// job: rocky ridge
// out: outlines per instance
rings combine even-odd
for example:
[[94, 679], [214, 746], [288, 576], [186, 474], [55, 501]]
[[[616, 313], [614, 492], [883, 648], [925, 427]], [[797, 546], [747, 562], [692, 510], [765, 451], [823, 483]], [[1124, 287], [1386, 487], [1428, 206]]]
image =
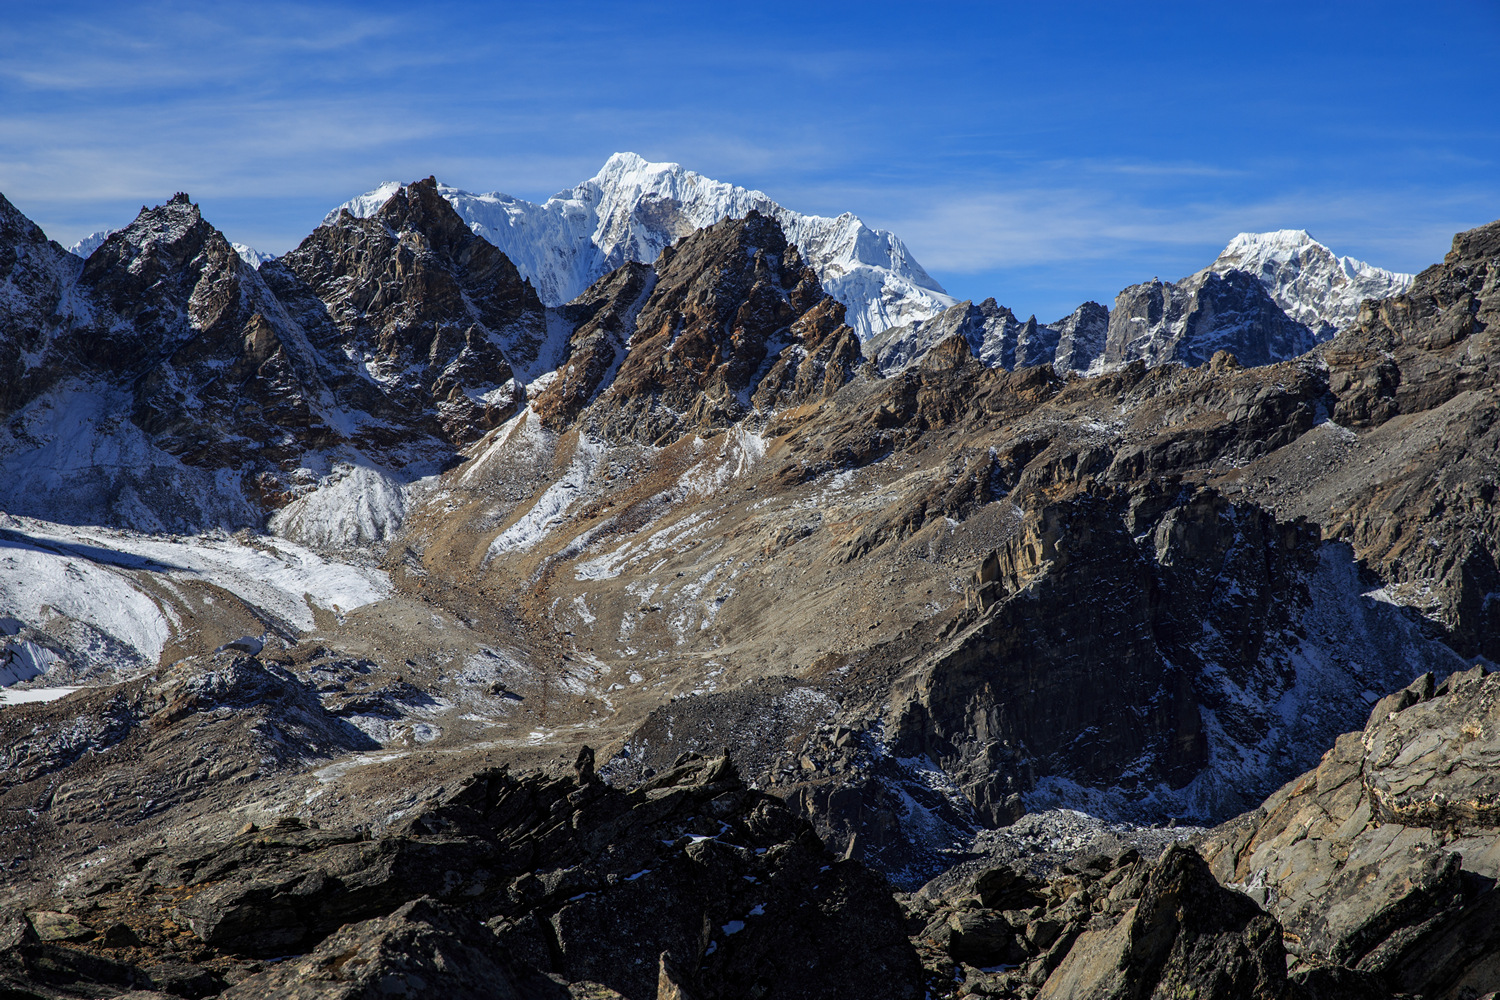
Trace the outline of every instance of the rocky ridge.
[[[290, 769], [372, 744], [285, 667], [228, 654], [182, 663], [150, 681], [101, 690], [112, 724], [85, 745], [48, 725], [68, 717], [51, 705], [7, 712], [1, 724], [31, 726], [29, 736], [10, 746], [3, 797], [8, 811], [42, 793], [49, 819], [4, 832], [9, 849], [43, 850], [61, 835], [83, 842], [58, 846], [93, 858], [80, 876], [10, 879], [0, 899], [0, 983], [20, 997], [167, 995], [202, 997], [422, 995], [438, 988], [463, 996], [655, 998], [667, 986], [695, 996], [823, 996], [843, 988], [876, 998], [919, 996], [921, 972], [885, 883], [856, 863], [832, 858], [808, 826], [775, 797], [747, 788], [728, 759], [688, 755], [658, 777], [626, 793], [597, 780], [587, 747], [568, 776], [481, 769], [370, 826], [335, 828], [288, 813], [226, 835], [217, 811], [236, 801], [236, 786], [263, 785]], [[155, 770], [179, 759], [172, 744], [212, 748], [186, 777]], [[101, 770], [87, 761], [87, 753], [117, 756], [136, 766]], [[173, 830], [173, 820], [195, 826], [194, 835], [155, 839], [145, 830]]]
[[1174, 283], [1155, 281], [1129, 287], [1120, 293], [1111, 314], [1102, 360], [1107, 367], [1139, 359], [1153, 365], [1173, 361], [1194, 367], [1208, 362], [1217, 351], [1227, 351], [1243, 364], [1262, 365], [1303, 355], [1318, 342], [1312, 330], [1287, 317], [1256, 277], [1238, 269], [1221, 272], [1211, 268]]

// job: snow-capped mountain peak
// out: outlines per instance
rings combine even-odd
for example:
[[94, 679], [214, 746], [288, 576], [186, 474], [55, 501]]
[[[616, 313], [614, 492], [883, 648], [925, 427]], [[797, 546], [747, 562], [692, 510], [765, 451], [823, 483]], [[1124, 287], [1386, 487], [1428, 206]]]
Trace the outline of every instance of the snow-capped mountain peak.
[[1402, 294], [1410, 285], [1414, 276], [1386, 270], [1347, 256], [1338, 256], [1303, 230], [1288, 229], [1262, 233], [1239, 233], [1209, 267], [1219, 273], [1237, 269], [1254, 275], [1288, 316], [1312, 329], [1321, 341], [1346, 326], [1356, 317], [1362, 300]]
[[118, 230], [114, 229], [105, 229], [93, 232], [66, 248], [70, 254], [85, 259], [96, 249]]
[[[649, 161], [634, 153], [613, 153], [595, 176], [538, 204], [497, 192], [476, 194], [440, 184], [439, 190], [475, 232], [500, 248], [533, 284], [544, 303], [555, 306], [573, 299], [593, 282], [627, 261], [653, 262], [663, 249], [691, 232], [726, 218], [741, 218], [753, 209], [776, 219], [817, 272], [825, 290], [848, 307], [847, 319], [863, 339], [891, 326], [929, 318], [956, 302], [921, 266], [895, 234], [871, 228], [850, 212], [834, 218], [806, 215], [784, 208], [763, 193], [707, 178], [676, 163]], [[324, 222], [333, 222], [342, 208], [361, 218], [374, 213], [401, 185], [390, 181], [330, 212]]]
[[242, 243], [232, 242], [231, 246], [245, 263], [257, 269], [267, 261], [275, 259], [275, 255], [261, 252], [252, 247]]

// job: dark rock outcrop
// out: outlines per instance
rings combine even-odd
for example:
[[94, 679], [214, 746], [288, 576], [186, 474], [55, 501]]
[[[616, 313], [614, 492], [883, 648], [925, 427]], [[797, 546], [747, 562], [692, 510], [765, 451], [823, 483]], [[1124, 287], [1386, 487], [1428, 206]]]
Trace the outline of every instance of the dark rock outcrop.
[[1058, 340], [1053, 361], [1059, 371], [1085, 371], [1103, 355], [1108, 336], [1109, 310], [1097, 302], [1090, 301], [1084, 303], [1068, 316], [1049, 325], [1057, 332]]
[[990, 996], [1079, 1000], [1132, 1000], [1143, 997], [1212, 997], [1227, 1000], [1280, 1000], [1290, 995], [1279, 925], [1248, 897], [1221, 887], [1192, 848], [1173, 844], [1153, 863], [1131, 850], [1115, 858], [1093, 857], [1062, 869], [1050, 879], [1031, 878], [1007, 867], [987, 870], [968, 883], [943, 892], [925, 889], [909, 898], [907, 908], [933, 996]]
[[1124, 289], [1117, 297], [1110, 315], [1103, 360], [1108, 365], [1141, 359], [1152, 365], [1175, 361], [1191, 367], [1206, 364], [1217, 351], [1226, 350], [1246, 365], [1263, 365], [1294, 358], [1313, 348], [1318, 341], [1308, 328], [1288, 318], [1255, 277], [1244, 272], [1206, 270], [1175, 283], [1156, 280]]
[[[871, 336], [864, 349], [880, 370], [889, 374], [919, 363], [929, 352], [949, 337], [961, 337], [975, 358], [988, 366], [1010, 370], [1053, 362], [1061, 337], [1074, 329], [1065, 324], [1039, 325], [1034, 316], [1021, 323], [1010, 310], [989, 297], [977, 305], [969, 301], [961, 302], [928, 319], [887, 329]], [[1068, 318], [1077, 321], [1079, 312]]]
[[745, 219], [720, 221], [665, 250], [655, 263], [655, 282], [636, 318], [628, 349], [613, 381], [589, 410], [586, 422], [607, 438], [666, 444], [686, 433], [719, 431], [757, 409], [817, 400], [845, 385], [861, 361], [858, 338], [843, 322], [843, 306], [823, 293], [816, 276], [774, 220], [752, 211]]
[[1023, 327], [1010, 309], [999, 305], [990, 297], [977, 305], [970, 301], [961, 302], [928, 319], [884, 330], [872, 336], [865, 347], [866, 352], [883, 372], [893, 373], [920, 362], [927, 353], [947, 338], [957, 336], [967, 343], [972, 354], [987, 365], [1013, 369], [1017, 364], [1018, 337]]
[[[599, 984], [631, 1000], [653, 998], [664, 975], [686, 995], [709, 997], [822, 997], [845, 991], [870, 999], [920, 996], [920, 971], [885, 883], [855, 862], [835, 862], [805, 823], [774, 797], [747, 789], [727, 758], [690, 757], [628, 793], [597, 781], [586, 767], [573, 777], [513, 776], [502, 770], [479, 773], [377, 839], [347, 831], [312, 829], [294, 818], [225, 842], [164, 848], [97, 871], [68, 892], [70, 947], [85, 955], [114, 954], [128, 961], [113, 982], [133, 975], [143, 983], [186, 933], [200, 943], [195, 963], [222, 985], [194, 995], [252, 996], [366, 996], [397, 982], [417, 996], [445, 988], [457, 996], [564, 996], [568, 985]], [[255, 958], [307, 953], [258, 974]], [[126, 953], [108, 952], [108, 935], [136, 942]]]
[[627, 263], [597, 281], [576, 299], [562, 308], [560, 313], [577, 326], [569, 341], [567, 355], [559, 366], [554, 380], [536, 400], [534, 407], [548, 425], [560, 429], [568, 427], [577, 416], [613, 379], [626, 355], [638, 315], [656, 284], [656, 273], [649, 264]]
[[53, 340], [71, 324], [69, 293], [81, 264], [53, 241], [48, 240], [42, 230], [0, 194], [0, 417], [6, 416], [32, 398], [50, 376], [31, 359], [49, 354]]
[[[1284, 720], [1276, 707], [1297, 684], [1335, 684], [1312, 677], [1308, 662], [1338, 663], [1351, 655], [1383, 655], [1401, 662], [1423, 645], [1414, 626], [1394, 614], [1390, 629], [1367, 647], [1351, 645], [1357, 633], [1332, 626], [1328, 598], [1315, 596], [1342, 573], [1327, 563], [1339, 554], [1320, 547], [1317, 528], [1304, 522], [1280, 523], [1255, 506], [1234, 504], [1214, 491], [1190, 492], [1166, 483], [1118, 497], [1095, 496], [1032, 510], [1013, 539], [978, 568], [971, 593], [972, 617], [892, 687], [895, 744], [904, 756], [923, 754], [949, 770], [989, 824], [1002, 820], [1001, 802], [1049, 775], [1129, 798], [1135, 788], [1184, 788], [1210, 766], [1254, 755], [1314, 758], [1331, 726]], [[1247, 807], [1272, 790], [1242, 774], [1215, 788], [1200, 781], [1192, 798], [1223, 814]], [[1347, 721], [1364, 707], [1354, 691], [1321, 709]], [[1411, 674], [1369, 664], [1389, 685]]]
[[1495, 377], [1500, 356], [1500, 222], [1457, 235], [1444, 262], [1422, 271], [1406, 294], [1364, 306], [1355, 325], [1324, 347], [1334, 419], [1367, 435], [1369, 454], [1388, 453], [1391, 459], [1386, 474], [1353, 484], [1337, 498], [1328, 515], [1330, 532], [1349, 539], [1387, 582], [1429, 594], [1428, 607], [1450, 629], [1450, 640], [1462, 653], [1500, 657], [1500, 571], [1500, 521], [1496, 521], [1496, 470], [1500, 457], [1500, 418]]
[[349, 369], [334, 387], [352, 409], [366, 409], [408, 424], [416, 417], [431, 414], [441, 423], [440, 434], [453, 443], [467, 442], [512, 414], [522, 397], [512, 378], [520, 374], [522, 382], [553, 367], [555, 346], [549, 343], [546, 312], [531, 286], [499, 250], [470, 231], [430, 178], [399, 189], [372, 217], [360, 219], [344, 213], [334, 224], [322, 226], [292, 251], [263, 268], [262, 272], [319, 349]]

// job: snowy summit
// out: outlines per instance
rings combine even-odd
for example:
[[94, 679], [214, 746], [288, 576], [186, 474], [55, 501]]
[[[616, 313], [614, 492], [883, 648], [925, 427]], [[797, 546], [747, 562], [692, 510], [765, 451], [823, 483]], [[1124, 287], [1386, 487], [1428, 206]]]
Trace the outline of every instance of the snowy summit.
[[1290, 318], [1305, 325], [1322, 341], [1354, 320], [1363, 300], [1384, 298], [1399, 294], [1409, 288], [1415, 276], [1386, 270], [1347, 256], [1338, 256], [1303, 230], [1281, 230], [1263, 233], [1241, 233], [1234, 238], [1210, 267], [1220, 273], [1238, 269], [1254, 275]]
[[[929, 318], [956, 303], [923, 268], [895, 234], [869, 227], [850, 212], [834, 218], [806, 215], [782, 207], [763, 193], [713, 180], [673, 163], [652, 163], [633, 153], [615, 153], [594, 177], [539, 204], [496, 192], [479, 195], [441, 184], [439, 190], [475, 232], [501, 249], [532, 282], [545, 305], [559, 305], [573, 299], [594, 281], [628, 261], [653, 262], [664, 248], [697, 229], [756, 210], [776, 219], [816, 270], [825, 290], [848, 308], [847, 322], [865, 339], [889, 327]], [[389, 182], [338, 207], [323, 220], [330, 224], [344, 208], [359, 218], [373, 214], [402, 185]]]

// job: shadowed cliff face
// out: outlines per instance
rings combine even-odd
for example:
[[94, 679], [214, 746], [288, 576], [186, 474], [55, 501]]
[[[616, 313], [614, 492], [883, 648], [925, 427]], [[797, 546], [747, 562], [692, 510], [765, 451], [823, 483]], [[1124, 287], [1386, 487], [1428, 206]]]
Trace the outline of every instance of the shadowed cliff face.
[[0, 290], [0, 392], [0, 415], [8, 415], [32, 397], [49, 376], [37, 370], [31, 358], [46, 354], [52, 340], [68, 327], [70, 310], [67, 293], [79, 269], [79, 262], [46, 236], [37, 226], [0, 195]]
[[1359, 430], [1363, 465], [1380, 467], [1381, 472], [1357, 478], [1345, 468], [1335, 470], [1342, 487], [1326, 515], [1330, 531], [1351, 541], [1389, 583], [1426, 593], [1426, 606], [1450, 628], [1456, 647], [1469, 655], [1500, 656], [1500, 573], [1496, 567], [1500, 527], [1495, 518], [1496, 463], [1500, 448], [1495, 372], [1500, 355], [1500, 223], [1457, 235], [1445, 261], [1422, 272], [1406, 295], [1364, 305], [1355, 328], [1330, 343], [1323, 351], [1335, 400], [1332, 418]]

